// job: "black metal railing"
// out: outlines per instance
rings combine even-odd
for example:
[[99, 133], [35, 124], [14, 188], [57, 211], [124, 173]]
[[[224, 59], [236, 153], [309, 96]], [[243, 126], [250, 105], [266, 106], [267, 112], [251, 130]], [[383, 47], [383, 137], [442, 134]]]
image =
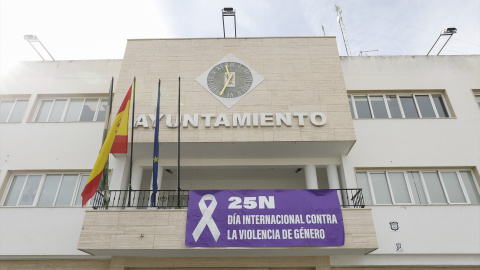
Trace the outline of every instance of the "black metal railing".
[[[132, 207], [142, 209], [151, 208], [151, 198], [152, 190], [110, 190], [109, 199], [105, 200], [104, 192], [97, 191], [97, 192], [90, 202], [94, 209], [106, 209], [107, 203], [109, 208], [128, 208]], [[365, 206], [362, 191], [362, 189], [336, 189], [341, 199], [341, 206], [344, 208], [364, 208]], [[161, 209], [173, 209], [178, 208], [178, 190], [158, 190], [154, 202], [153, 207]], [[180, 208], [184, 208], [188, 207], [189, 190], [180, 190]]]
[[361, 188], [356, 188], [358, 189], [337, 189], [337, 193], [339, 193], [339, 198], [343, 199], [340, 201], [342, 208], [364, 208], [365, 206], [362, 190]]
[[[110, 190], [108, 202], [108, 208], [126, 208], [130, 207], [139, 208], [144, 208], [151, 207], [151, 198], [152, 190]], [[169, 209], [178, 208], [178, 190], [158, 190], [155, 199], [153, 206], [154, 207], [162, 209]], [[91, 204], [94, 209], [105, 209], [107, 204], [104, 200], [104, 192], [98, 191], [92, 199]], [[188, 205], [189, 190], [180, 190], [180, 208], [186, 208]]]

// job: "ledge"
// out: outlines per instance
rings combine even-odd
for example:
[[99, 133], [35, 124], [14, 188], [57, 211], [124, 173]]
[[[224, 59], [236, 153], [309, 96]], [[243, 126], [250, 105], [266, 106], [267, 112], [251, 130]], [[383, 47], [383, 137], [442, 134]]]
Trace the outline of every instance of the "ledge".
[[240, 248], [236, 247], [218, 248], [193, 248], [185, 246], [185, 229], [187, 210], [158, 210], [87, 210], [79, 240], [78, 249], [96, 256], [129, 256], [152, 257], [227, 257], [250, 256], [254, 257], [261, 256], [320, 256], [343, 255], [364, 255], [377, 249], [378, 245], [372, 216], [371, 209], [342, 209], [345, 229], [345, 245], [340, 247], [282, 247]]

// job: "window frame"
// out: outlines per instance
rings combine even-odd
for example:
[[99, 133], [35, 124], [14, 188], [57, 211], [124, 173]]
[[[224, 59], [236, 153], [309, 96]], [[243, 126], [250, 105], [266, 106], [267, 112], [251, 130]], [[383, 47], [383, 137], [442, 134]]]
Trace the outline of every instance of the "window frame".
[[[436, 92], [422, 93], [418, 92], [416, 93], [349, 93], [348, 98], [351, 102], [353, 110], [354, 119], [444, 119], [453, 118], [443, 93]], [[371, 101], [370, 96], [382, 96], [388, 114], [388, 118], [376, 118]], [[355, 96], [360, 97], [366, 96], [371, 116], [370, 118], [359, 118], [355, 102]], [[423, 117], [420, 107], [417, 100], [417, 96], [428, 96], [431, 105], [435, 114], [435, 117]], [[412, 97], [416, 111], [417, 109], [418, 118], [406, 118], [404, 109], [400, 99], [402, 97]], [[401, 113], [402, 118], [393, 118], [387, 100], [387, 96], [395, 96], [397, 103]], [[433, 99], [433, 95], [439, 95], [446, 110], [447, 116], [445, 117], [440, 117], [434, 101]]]
[[[392, 201], [394, 205], [400, 204], [401, 205], [413, 205], [414, 203], [413, 193], [412, 192], [409, 181], [408, 180], [408, 176], [406, 171], [396, 170], [392, 171], [385, 171], [385, 172], [387, 176], [388, 183], [391, 191], [391, 195]], [[403, 179], [406, 185], [409, 198], [410, 198], [410, 203], [397, 203], [395, 202], [395, 198], [392, 187], [391, 186], [391, 181], [389, 177], [389, 173], [402, 173]]]
[[[9, 112], [5, 122], [0, 122], [0, 124], [3, 123], [21, 123], [23, 120], [25, 113], [26, 109], [27, 111], [29, 99], [27, 98], [9, 98], [1, 99], [0, 97], [0, 104], [3, 102], [7, 101], [11, 101], [13, 100], [14, 102]], [[23, 112], [22, 117], [19, 122], [11, 122], [9, 121], [16, 106], [18, 101], [25, 101], [27, 102], [27, 106], [25, 108]]]
[[[351, 95], [352, 99], [352, 102], [353, 106], [352, 106], [355, 110], [355, 114], [356, 118], [354, 119], [371, 119], [373, 117], [372, 108], [371, 105], [370, 101], [369, 96], [368, 94], [362, 94], [360, 95]], [[370, 114], [372, 117], [368, 118], [359, 118], [358, 116], [358, 112], [355, 100], [355, 96], [360, 97], [364, 97], [365, 95], [367, 99], [367, 103], [369, 107]]]
[[[476, 190], [473, 191], [480, 195], [480, 186], [476, 179], [475, 175], [471, 169], [418, 169], [384, 170], [366, 170], [362, 169], [355, 172], [356, 182], [359, 187], [357, 176], [358, 173], [365, 173], [367, 177], [367, 182], [371, 197], [372, 205], [377, 206], [402, 205], [471, 205], [472, 203], [466, 188], [464, 182], [469, 180], [463, 179], [461, 175], [462, 172], [468, 172], [471, 176]], [[371, 173], [384, 173], [386, 177], [391, 200], [393, 204], [378, 204], [371, 180]], [[399, 203], [395, 202], [395, 198], [393, 192], [389, 173], [403, 173], [403, 180], [406, 184], [410, 201], [410, 203]], [[442, 172], [454, 172], [458, 180], [464, 197], [466, 201], [465, 203], [451, 202], [449, 192], [445, 185], [445, 181], [442, 176]], [[446, 199], [446, 203], [432, 203], [430, 196], [430, 192], [427, 187], [423, 173], [436, 173], [439, 179], [443, 193]], [[423, 191], [428, 204], [423, 204], [415, 201], [414, 192], [410, 184], [411, 179], [408, 176], [408, 172], [418, 172]]]
[[[102, 101], [109, 98], [103, 97], [46, 97], [40, 99], [37, 106], [33, 119], [33, 122], [40, 123], [58, 123], [63, 122], [67, 123], [80, 122], [104, 122], [102, 121], [97, 121], [98, 114], [102, 105]], [[84, 109], [85, 103], [87, 99], [97, 99], [96, 104], [94, 115], [92, 121], [80, 121], [82, 114]], [[81, 109], [80, 110], [77, 119], [74, 121], [65, 121], [66, 116], [72, 100], [76, 99], [82, 99]], [[52, 111], [57, 100], [66, 100], [61, 116], [59, 121], [54, 121], [50, 122], [49, 120], [51, 116]], [[51, 108], [49, 110], [48, 115], [46, 121], [38, 121], [38, 117], [40, 112], [40, 109], [44, 101], [53, 101]]]
[[[386, 178], [390, 197], [391, 201], [392, 201], [392, 205], [412, 205], [414, 204], [413, 196], [409, 182], [405, 171], [396, 170], [390, 171], [385, 170], [385, 171], [378, 170], [375, 171], [359, 171], [356, 173], [360, 172], [368, 174], [367, 175], [368, 182], [370, 191], [370, 194], [373, 194], [372, 198], [372, 202], [376, 205], [391, 205], [391, 204], [377, 204], [375, 195], [373, 187], [371, 180], [371, 173], [385, 173]], [[408, 193], [411, 203], [396, 203], [394, 195], [392, 188], [391, 181], [389, 176], [388, 174], [390, 173], [402, 173], [405, 182], [407, 187]]]
[[[460, 174], [460, 170], [450, 171], [452, 170], [439, 170], [433, 171], [428, 170], [424, 171], [420, 171], [421, 178], [423, 178], [422, 172], [436, 172], [440, 180], [441, 186], [448, 204], [452, 204], [455, 205], [457, 204], [462, 205], [467, 204], [471, 204], [468, 194], [464, 185], [464, 181]], [[445, 181], [442, 176], [442, 172], [455, 172], [456, 175], [461, 187], [462, 192], [466, 200], [466, 203], [452, 203], [450, 197], [449, 193], [448, 195], [448, 190], [445, 185]], [[430, 197], [428, 189], [423, 189], [426, 190], [427, 201], [431, 204], [442, 204], [440, 203], [433, 203], [430, 201]]]
[[[55, 208], [78, 207], [83, 207], [80, 205], [75, 205], [76, 200], [81, 189], [80, 184], [81, 186], [82, 177], [91, 175], [87, 172], [26, 172], [24, 173], [20, 172], [18, 173], [14, 173], [9, 177], [9, 181], [2, 198], [1, 202], [0, 207], [24, 207]], [[48, 175], [61, 175], [61, 178], [56, 189], [54, 199], [52, 205], [46, 206], [38, 206], [39, 201], [45, 185]], [[56, 206], [56, 204], [59, 194], [62, 183], [65, 175], [77, 175], [74, 191], [71, 198], [68, 206]], [[31, 205], [19, 205], [21, 198], [22, 198], [25, 187], [30, 176], [41, 176], [40, 182], [36, 191], [35, 197]], [[15, 205], [5, 205], [8, 195], [12, 187], [13, 181], [16, 176], [26, 176], [23, 184], [17, 199]], [[89, 200], [86, 205], [88, 206], [91, 205], [91, 201]]]

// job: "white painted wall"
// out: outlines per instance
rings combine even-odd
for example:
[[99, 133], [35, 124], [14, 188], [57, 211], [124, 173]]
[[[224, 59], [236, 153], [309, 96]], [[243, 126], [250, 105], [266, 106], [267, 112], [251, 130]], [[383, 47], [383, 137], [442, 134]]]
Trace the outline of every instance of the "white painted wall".
[[[347, 91], [364, 90], [381, 93], [386, 90], [427, 90], [438, 91], [445, 90], [455, 117], [447, 119], [354, 119], [357, 141], [348, 155], [342, 157], [347, 186], [351, 188], [357, 187], [355, 168], [375, 169], [380, 168], [440, 168], [444, 167], [463, 168], [470, 168], [477, 172], [480, 166], [480, 111], [472, 94], [472, 89], [480, 89], [480, 56], [442, 56], [438, 57], [416, 56], [393, 56], [391, 57], [342, 57], [342, 65]], [[442, 206], [373, 206], [373, 216], [379, 244], [379, 249], [367, 256], [332, 259], [332, 265], [421, 265], [468, 265], [476, 261], [467, 256], [480, 255], [480, 206], [476, 205], [460, 206], [454, 205]], [[400, 223], [400, 230], [396, 232], [391, 231], [389, 224], [392, 220]], [[402, 243], [403, 253], [395, 251], [395, 243]], [[431, 258], [440, 254], [444, 256], [436, 262]], [[418, 254], [430, 254], [422, 259]]]
[[386, 90], [445, 90], [451, 103], [451, 107], [456, 117], [448, 119], [354, 119], [357, 141], [348, 155], [343, 160], [348, 187], [357, 187], [354, 169], [360, 167], [374, 168], [387, 167], [460, 167], [479, 168], [480, 162], [480, 112], [471, 91], [473, 89], [480, 89], [480, 56], [442, 56], [438, 57], [416, 56], [396, 56], [394, 57], [342, 57], [342, 64], [347, 90], [366, 90], [380, 93]]
[[[118, 77], [122, 60], [100, 60], [96, 61], [55, 61], [19, 63], [12, 71], [0, 80], [0, 98], [17, 97], [28, 98], [29, 102], [22, 123], [0, 123], [0, 197], [3, 198], [11, 174], [17, 172], [50, 172], [55, 171], [90, 172], [100, 149], [104, 123], [100, 122], [64, 123], [36, 123], [32, 121], [39, 99], [43, 96], [51, 97], [66, 96], [70, 97], [108, 95], [111, 77]], [[0, 258], [13, 258], [13, 256], [79, 256], [88, 255], [76, 250], [84, 216], [84, 208], [40, 208], [0, 207]]]
[[85, 210], [81, 208], [17, 208], [0, 208], [0, 259], [16, 256], [84, 256], [89, 255], [77, 250], [79, 236], [82, 228]]
[[[372, 207], [372, 212], [378, 240], [379, 238], [379, 249], [371, 253], [372, 255], [377, 254], [400, 254], [396, 250], [396, 243], [402, 243], [403, 254], [440, 254], [444, 253], [453, 254], [480, 254], [480, 236], [479, 232], [480, 224], [480, 205], [456, 206], [437, 206], [376, 206]], [[389, 223], [393, 221], [398, 222], [400, 228], [396, 231], [391, 230]]]
[[[480, 222], [480, 205], [458, 206], [376, 206], [372, 207], [372, 211], [376, 233], [380, 248], [366, 256], [331, 256], [331, 266], [355, 266], [362, 265], [366, 266], [403, 265], [420, 266], [424, 265], [433, 266], [472, 266], [480, 264], [480, 238], [479, 234]], [[400, 228], [396, 231], [391, 230], [389, 222], [397, 221]], [[403, 251], [396, 252], [396, 243], [401, 243]]]

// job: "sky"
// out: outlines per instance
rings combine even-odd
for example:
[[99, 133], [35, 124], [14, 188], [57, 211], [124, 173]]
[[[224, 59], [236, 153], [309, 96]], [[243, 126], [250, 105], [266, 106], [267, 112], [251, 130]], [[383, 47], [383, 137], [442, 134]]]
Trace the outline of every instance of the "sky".
[[[15, 61], [38, 61], [42, 60], [28, 42], [24, 40], [24, 35], [36, 35], [55, 60], [122, 59], [128, 39], [203, 38], [223, 38], [223, 31], [221, 10], [225, 7], [233, 7], [236, 11], [237, 37], [323, 36], [322, 25], [327, 36], [336, 36], [340, 55], [347, 55], [334, 5], [341, 6], [351, 56], [356, 56], [363, 50], [362, 55], [426, 55], [439, 36], [442, 30], [448, 27], [455, 27], [459, 30], [448, 42], [440, 55], [459, 55], [480, 54], [480, 0], [336, 0], [160, 0], [0, 0], [0, 69]], [[225, 17], [226, 37], [234, 37], [233, 17]], [[448, 38], [443, 35], [431, 53], [435, 55]]]

